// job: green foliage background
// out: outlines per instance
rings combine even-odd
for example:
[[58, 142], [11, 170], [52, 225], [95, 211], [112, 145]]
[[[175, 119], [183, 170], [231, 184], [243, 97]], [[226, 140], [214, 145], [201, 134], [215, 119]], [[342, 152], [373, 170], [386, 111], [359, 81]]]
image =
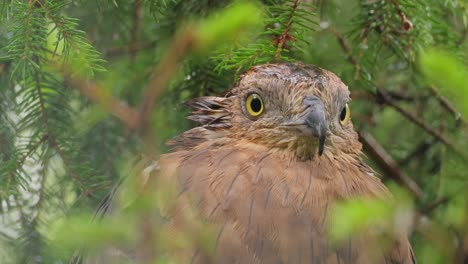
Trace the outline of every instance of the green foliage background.
[[[408, 185], [400, 182], [395, 191], [403, 204], [412, 209], [413, 229], [411, 240], [420, 263], [461, 263], [468, 261], [468, 230], [467, 161], [468, 69], [466, 36], [468, 32], [468, 2], [464, 0], [346, 0], [264, 0], [255, 5], [232, 6], [235, 1], [221, 0], [138, 0], [131, 1], [51, 0], [4, 0], [0, 7], [0, 263], [65, 263], [73, 251], [58, 252], [53, 246], [57, 239], [55, 227], [77, 213], [80, 217], [70, 220], [76, 228], [63, 236], [70, 239], [69, 250], [91, 239], [96, 248], [115, 240], [133, 240], [133, 236], [118, 229], [125, 221], [117, 220], [106, 227], [86, 223], [105, 196], [121, 179], [127, 177], [132, 163], [151, 148], [151, 154], [167, 151], [164, 141], [192, 126], [185, 118], [188, 110], [181, 102], [197, 96], [220, 94], [232, 85], [241, 73], [256, 64], [285, 61], [299, 61], [316, 65], [334, 72], [348, 85], [352, 93], [351, 113], [356, 130], [370, 135], [392, 161], [393, 167], [381, 163], [382, 156], [374, 154], [376, 144], [364, 144], [368, 160], [388, 184], [402, 176], [414, 183], [421, 192], [408, 191]], [[169, 83], [158, 98], [150, 119], [148, 133], [130, 129], [102, 107], [80, 93], [74, 78], [98, 84], [98, 88], [138, 110], [154, 73], [154, 69], [175, 45], [188, 37], [193, 37], [189, 52], [184, 53]], [[352, 232], [372, 214], [397, 214], [378, 207], [353, 203], [339, 208], [347, 223], [336, 222], [338, 232]], [[72, 74], [65, 74], [61, 67], [67, 68]], [[75, 234], [90, 234], [76, 239]], [[245, 15], [255, 13], [259, 18]]]

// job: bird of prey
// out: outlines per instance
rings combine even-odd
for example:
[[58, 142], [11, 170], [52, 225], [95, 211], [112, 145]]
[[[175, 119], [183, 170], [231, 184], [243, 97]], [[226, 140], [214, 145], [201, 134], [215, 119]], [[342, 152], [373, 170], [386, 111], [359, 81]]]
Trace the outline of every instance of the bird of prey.
[[213, 256], [205, 256], [196, 247], [186, 260], [191, 263], [415, 263], [413, 253], [405, 232], [393, 238], [391, 243], [381, 247], [366, 233], [338, 245], [331, 244], [326, 233], [330, 221], [328, 211], [336, 202], [359, 197], [373, 197], [390, 201], [391, 197], [387, 189], [362, 160], [361, 145], [350, 121], [350, 93], [346, 85], [333, 73], [315, 66], [296, 63], [292, 64], [270, 64], [254, 66], [241, 77], [237, 84], [221, 97], [207, 96], [194, 99], [187, 103], [193, 110], [189, 118], [201, 125], [181, 134], [168, 143], [174, 148], [171, 152], [160, 157], [157, 176], [177, 183], [179, 210], [173, 211], [173, 219], [187, 207], [193, 207], [201, 219], [215, 226], [215, 251]]

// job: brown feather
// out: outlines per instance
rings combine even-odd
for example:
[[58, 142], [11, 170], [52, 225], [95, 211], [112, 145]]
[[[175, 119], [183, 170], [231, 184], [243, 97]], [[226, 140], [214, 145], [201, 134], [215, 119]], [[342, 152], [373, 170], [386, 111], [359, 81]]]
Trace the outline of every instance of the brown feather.
[[[388, 200], [392, 199], [387, 189], [361, 159], [361, 146], [351, 125], [341, 128], [330, 126], [323, 156], [314, 155], [316, 140], [303, 138], [293, 133], [280, 130], [274, 125], [278, 116], [293, 116], [304, 95], [313, 94], [324, 100], [330, 119], [342, 109], [338, 106], [350, 95], [347, 88], [334, 74], [316, 67], [298, 64], [259, 65], [246, 73], [236, 87], [231, 90], [226, 98], [204, 97], [193, 100], [187, 104], [193, 109], [190, 119], [204, 125], [180, 135], [173, 143], [180, 146], [176, 152], [164, 156], [163, 160], [174, 168], [174, 174], [167, 177], [177, 178], [182, 194], [179, 199], [188, 199], [199, 211], [200, 217], [218, 227], [214, 263], [413, 263], [412, 251], [405, 234], [397, 239], [389, 251], [382, 249], [375, 251], [367, 250], [373, 238], [370, 234], [364, 234], [338, 246], [332, 246], [325, 233], [328, 227], [328, 210], [337, 201], [364, 196]], [[258, 120], [249, 120], [242, 109], [242, 100], [251, 88], [259, 88], [264, 95], [266, 105], [273, 113]], [[193, 262], [204, 263], [208, 260], [196, 253]]]
[[[299, 64], [272, 64], [253, 67], [242, 78], [224, 97], [203, 97], [192, 100], [187, 103], [192, 109], [190, 119], [202, 125], [182, 134], [168, 143], [173, 147], [173, 152], [162, 156], [160, 160], [161, 169], [156, 176], [159, 185], [175, 189], [178, 194], [174, 206], [175, 210], [160, 210], [171, 219], [171, 228], [175, 231], [186, 228], [187, 216], [191, 223], [206, 222], [214, 228], [215, 252], [213, 257], [196, 244], [176, 254], [183, 257], [186, 263], [328, 263], [414, 263], [414, 257], [405, 233], [396, 237], [390, 247], [378, 246], [380, 242], [370, 230], [339, 244], [331, 244], [325, 231], [330, 227], [329, 210], [336, 202], [358, 197], [369, 197], [391, 201], [391, 195], [374, 173], [361, 159], [361, 145], [351, 123], [341, 124], [339, 120], [340, 113], [349, 99], [349, 90], [335, 74], [314, 66]], [[325, 109], [328, 122], [323, 155], [317, 155], [318, 139], [313, 136], [282, 127], [283, 122], [300, 118], [305, 109], [301, 104], [306, 96], [313, 96], [320, 99]], [[250, 93], [260, 94], [263, 98], [265, 112], [258, 117], [249, 116], [245, 107], [245, 100]]]
[[[257, 261], [264, 263], [313, 263], [319, 261], [326, 263], [381, 263], [385, 258], [396, 263], [410, 263], [402, 258], [412, 256], [406, 238], [402, 238], [403, 245], [396, 245], [402, 257], [395, 259], [394, 255], [370, 256], [365, 249], [369, 243], [363, 238], [353, 242], [350, 248], [336, 249], [329, 244], [325, 237], [327, 208], [335, 201], [362, 195], [367, 195], [388, 199], [389, 194], [377, 178], [363, 173], [358, 165], [351, 164], [343, 168], [335, 168], [341, 162], [325, 156], [313, 160], [303, 161], [286, 161], [277, 153], [272, 153], [264, 147], [240, 141], [241, 142], [226, 142], [222, 147], [214, 148], [207, 142], [188, 152], [173, 153], [168, 156], [180, 156], [184, 158], [177, 166], [176, 174], [182, 189], [194, 204], [198, 204], [202, 217], [213, 223], [225, 227], [219, 230], [217, 263], [253, 263]], [[244, 255], [238, 255], [237, 261], [221, 261], [233, 250], [250, 254], [253, 258], [247, 262]], [[242, 241], [235, 246], [240, 248], [233, 248], [233, 241]]]

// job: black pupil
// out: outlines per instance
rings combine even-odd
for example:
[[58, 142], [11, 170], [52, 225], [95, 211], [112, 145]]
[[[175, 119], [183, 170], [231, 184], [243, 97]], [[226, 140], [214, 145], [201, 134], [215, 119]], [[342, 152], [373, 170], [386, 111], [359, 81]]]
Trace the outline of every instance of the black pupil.
[[262, 107], [262, 103], [260, 99], [258, 98], [253, 98], [250, 104], [252, 110], [257, 113], [258, 112], [260, 111]]
[[340, 114], [340, 120], [343, 121], [345, 120], [346, 116], [346, 111], [347, 111], [346, 107], [344, 107]]

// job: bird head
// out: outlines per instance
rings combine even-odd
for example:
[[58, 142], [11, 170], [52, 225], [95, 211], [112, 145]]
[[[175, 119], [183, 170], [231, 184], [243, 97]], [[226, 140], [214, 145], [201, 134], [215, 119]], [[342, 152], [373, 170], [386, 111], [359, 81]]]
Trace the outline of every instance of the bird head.
[[349, 91], [346, 85], [333, 73], [311, 65], [295, 64], [268, 64], [253, 67], [244, 74], [236, 85], [227, 92], [225, 97], [203, 97], [192, 100], [188, 103], [194, 110], [189, 118], [202, 124], [205, 129], [211, 133], [210, 138], [226, 138], [264, 145], [273, 151], [282, 151], [302, 160], [320, 156], [324, 154], [331, 155], [341, 152], [357, 155], [361, 148], [354, 130], [350, 121], [349, 96]]

